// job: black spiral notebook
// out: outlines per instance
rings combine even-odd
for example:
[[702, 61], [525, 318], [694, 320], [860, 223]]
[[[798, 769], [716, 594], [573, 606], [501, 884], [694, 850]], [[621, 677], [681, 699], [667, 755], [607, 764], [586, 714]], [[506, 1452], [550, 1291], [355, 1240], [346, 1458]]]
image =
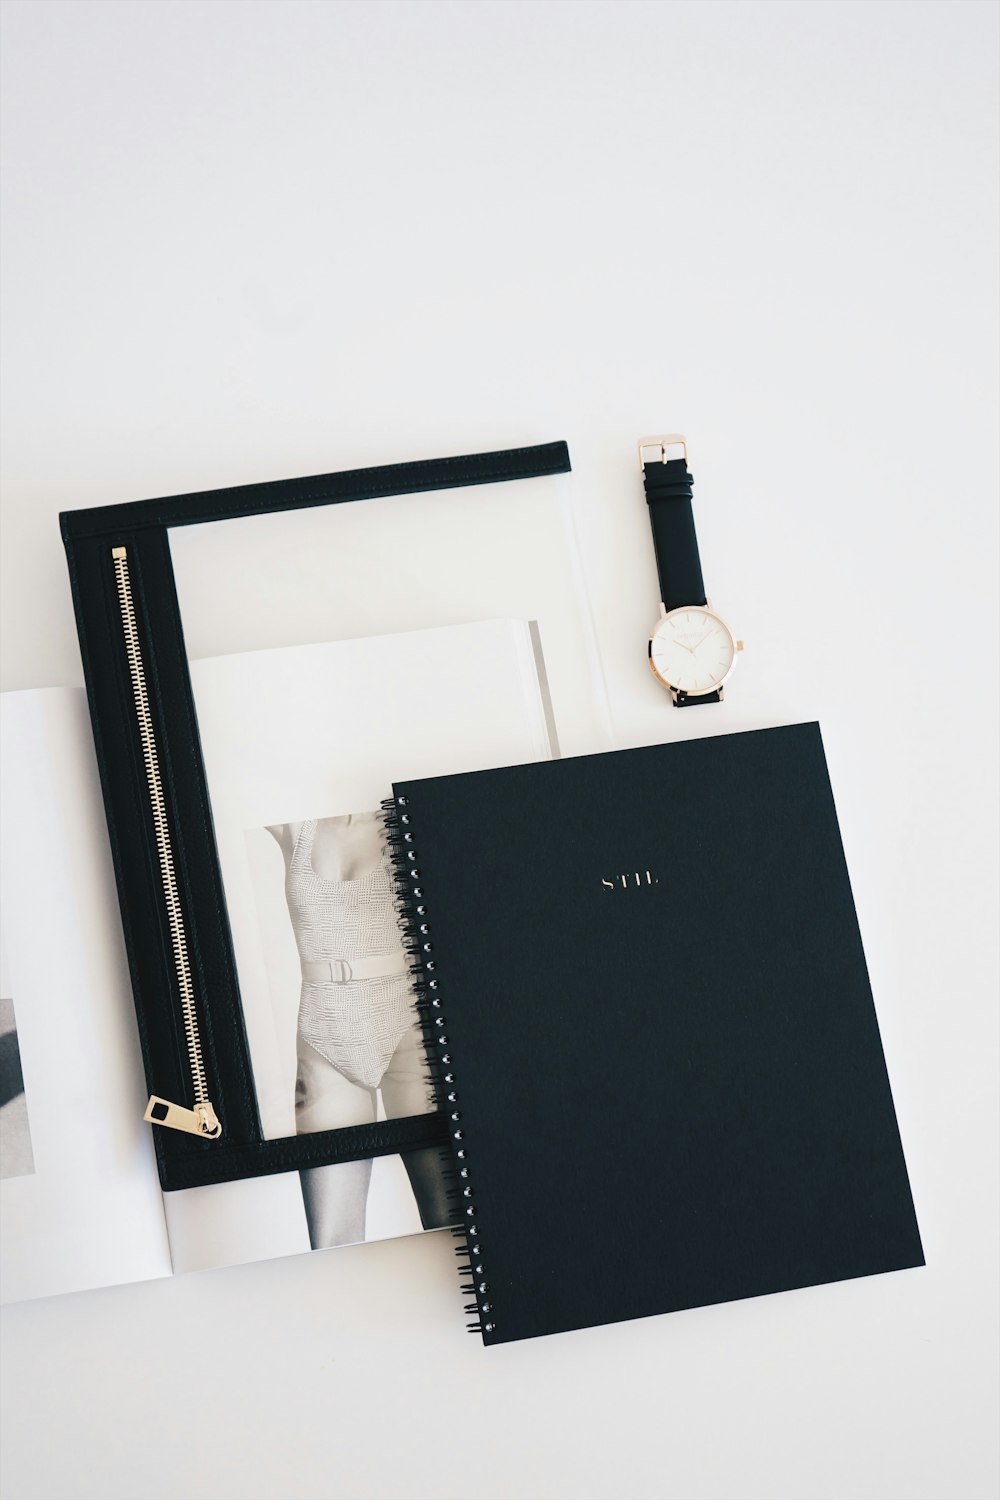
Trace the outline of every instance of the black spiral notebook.
[[807, 724], [396, 785], [386, 814], [410, 948], [415, 955], [427, 1043], [453, 1154], [455, 1221], [466, 1242], [470, 1325], [490, 1344], [922, 1265], [923, 1256], [818, 724]]

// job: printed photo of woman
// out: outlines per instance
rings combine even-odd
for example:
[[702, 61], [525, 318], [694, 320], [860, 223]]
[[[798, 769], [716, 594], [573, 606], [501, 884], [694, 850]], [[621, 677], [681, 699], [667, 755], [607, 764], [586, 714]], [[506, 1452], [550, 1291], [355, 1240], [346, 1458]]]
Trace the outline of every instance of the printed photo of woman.
[[[392, 877], [380, 814], [368, 812], [268, 826], [285, 859], [285, 898], [302, 969], [296, 1040], [295, 1122], [297, 1134], [373, 1123], [377, 1119], [379, 1094], [386, 1119], [431, 1112], [434, 1107], [414, 997], [394, 905]], [[306, 1169], [300, 1173], [311, 1244], [316, 1249], [365, 1240], [366, 1207], [372, 1169], [371, 1160]], [[438, 1228], [448, 1221], [441, 1152], [431, 1147], [402, 1157], [424, 1229]]]

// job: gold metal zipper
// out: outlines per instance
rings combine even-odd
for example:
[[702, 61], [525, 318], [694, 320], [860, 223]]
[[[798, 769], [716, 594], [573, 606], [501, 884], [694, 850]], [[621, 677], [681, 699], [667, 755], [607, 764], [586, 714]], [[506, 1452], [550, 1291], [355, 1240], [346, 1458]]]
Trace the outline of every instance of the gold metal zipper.
[[148, 1122], [215, 1139], [223, 1132], [209, 1097], [183, 918], [179, 897], [155, 737], [150, 713], [144, 668], [131, 589], [126, 547], [111, 548], [126, 650], [144, 762], [179, 994], [193, 1091], [194, 1108], [179, 1105], [152, 1094], [143, 1117]]

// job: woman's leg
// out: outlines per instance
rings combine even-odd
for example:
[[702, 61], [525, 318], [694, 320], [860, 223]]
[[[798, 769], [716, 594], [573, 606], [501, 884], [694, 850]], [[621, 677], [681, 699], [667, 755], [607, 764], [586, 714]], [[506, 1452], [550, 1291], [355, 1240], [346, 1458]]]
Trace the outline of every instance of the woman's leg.
[[366, 1203], [370, 1182], [372, 1164], [369, 1159], [304, 1169], [299, 1173], [311, 1245], [311, 1249], [322, 1249], [365, 1241]]
[[[300, 1171], [300, 1179], [312, 1249], [321, 1249], [365, 1240], [365, 1215], [372, 1165], [370, 1160], [334, 1164]], [[376, 1117], [376, 1093], [351, 1082], [299, 1035], [298, 1042], [298, 1073], [296, 1083], [296, 1126], [298, 1134], [372, 1123]]]
[[[434, 1108], [425, 1056], [418, 1026], [414, 1026], [404, 1036], [391, 1059], [380, 1085], [387, 1119], [432, 1112]], [[447, 1149], [433, 1147], [404, 1153], [400, 1156], [409, 1177], [423, 1227], [429, 1229], [441, 1227], [450, 1221], [451, 1212], [446, 1194], [446, 1170], [451, 1173]]]

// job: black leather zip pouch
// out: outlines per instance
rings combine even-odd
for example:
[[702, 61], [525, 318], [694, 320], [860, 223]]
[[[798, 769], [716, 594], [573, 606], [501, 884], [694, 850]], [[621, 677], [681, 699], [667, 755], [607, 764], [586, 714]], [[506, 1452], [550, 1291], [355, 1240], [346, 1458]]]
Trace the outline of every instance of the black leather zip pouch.
[[[278, 1136], [264, 1125], [246, 1020], [196, 703], [171, 537], [197, 549], [197, 527], [216, 537], [215, 523], [275, 525], [321, 508], [392, 503], [379, 522], [387, 558], [392, 558], [397, 507], [424, 505], [430, 492], [519, 482], [569, 472], [568, 449], [561, 443], [417, 462], [66, 512], [61, 517], [143, 1055], [161, 1184], [166, 1191], [423, 1149], [445, 1141], [444, 1121], [436, 1111]], [[302, 592], [317, 622], [307, 628], [323, 636], [323, 604], [352, 586], [352, 556], [330, 551], [320, 583], [305, 583]], [[241, 597], [220, 595], [216, 616], [251, 633], [222, 643], [239, 651], [258, 645], [251, 628], [262, 608], [260, 579]], [[272, 576], [288, 583], [306, 560], [315, 573], [315, 546], [300, 542], [271, 548]], [[435, 589], [435, 614], [419, 623], [450, 627], [468, 616], [449, 617], [447, 591]], [[190, 590], [193, 613], [204, 603], [204, 584]], [[341, 620], [332, 635], [349, 635]], [[238, 538], [228, 553], [239, 558]], [[363, 620], [354, 634], [369, 633]]]

